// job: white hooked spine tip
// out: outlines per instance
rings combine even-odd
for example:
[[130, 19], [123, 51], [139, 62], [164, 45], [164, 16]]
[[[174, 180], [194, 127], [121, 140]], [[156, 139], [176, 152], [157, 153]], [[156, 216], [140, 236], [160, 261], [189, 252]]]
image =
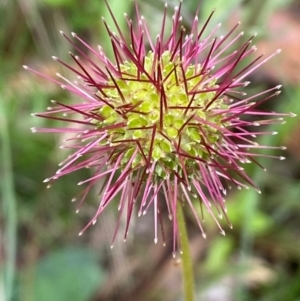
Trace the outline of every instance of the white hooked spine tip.
[[156, 243], [157, 245], [158, 240], [156, 237], [154, 240], [155, 245]]
[[277, 135], [279, 133], [275, 131], [271, 133], [273, 134], [271, 135]]
[[23, 68], [27, 70], [30, 68], [26, 65], [23, 65]]
[[60, 29], [60, 34], [63, 35], [65, 35], [65, 33], [61, 30]]
[[46, 183], [50, 181], [50, 180], [51, 179], [47, 178], [42, 182], [45, 183]]
[[71, 202], [75, 202], [76, 200], [76, 198], [72, 198], [71, 201]]
[[83, 232], [84, 231], [80, 231], [78, 235], [78, 236], [82, 236]]
[[280, 161], [287, 159], [285, 157], [281, 156], [280, 155], [279, 160], [282, 160]]
[[71, 32], [71, 34], [73, 37], [77, 37], [77, 34], [75, 32]]
[[78, 209], [76, 209], [75, 213], [78, 214], [80, 210]]
[[166, 2], [164, 6], [166, 9], [168, 7], [168, 3]]
[[58, 101], [54, 100], [49, 101], [54, 104], [57, 104], [57, 102]]
[[277, 49], [275, 53], [279, 54], [282, 50], [281, 49]]
[[176, 252], [172, 252], [173, 259], [174, 258], [176, 258]]
[[110, 248], [113, 249], [114, 247], [114, 245], [111, 245]]
[[257, 188], [256, 190], [258, 194], [261, 194], [261, 190]]
[[222, 229], [220, 233], [224, 236], [226, 235], [225, 231]]
[[203, 232], [202, 235], [202, 236], [205, 240], [207, 237], [206, 233]]
[[93, 225], [95, 225], [97, 221], [97, 219], [94, 219], [92, 222]]
[[281, 146], [280, 149], [282, 150], [286, 150], [288, 148], [285, 146]]
[[57, 59], [58, 61], [58, 57], [54, 56], [52, 56], [52, 59], [56, 61]]
[[297, 115], [297, 114], [290, 112], [290, 117], [296, 117]]

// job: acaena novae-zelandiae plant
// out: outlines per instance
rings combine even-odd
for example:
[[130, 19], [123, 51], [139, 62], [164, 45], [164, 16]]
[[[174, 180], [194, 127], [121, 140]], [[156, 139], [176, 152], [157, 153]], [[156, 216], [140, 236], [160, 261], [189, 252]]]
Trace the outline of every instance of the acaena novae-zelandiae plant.
[[[176, 213], [179, 202], [186, 202], [199, 226], [202, 236], [206, 236], [198, 206], [203, 207], [218, 225], [221, 233], [226, 234], [218, 221], [224, 216], [230, 226], [224, 198], [228, 187], [247, 188], [251, 186], [261, 192], [243, 168], [245, 162], [260, 165], [256, 157], [271, 157], [281, 160], [285, 158], [259, 153], [263, 149], [285, 149], [281, 147], [260, 145], [256, 141], [257, 136], [277, 134], [262, 126], [282, 122], [284, 116], [293, 116], [292, 112], [285, 114], [261, 110], [259, 106], [280, 93], [278, 86], [248, 97], [243, 89], [249, 84], [246, 77], [281, 51], [276, 51], [268, 57], [254, 57], [256, 46], [251, 46], [252, 37], [242, 44], [243, 32], [236, 33], [238, 24], [224, 36], [217, 36], [220, 23], [208, 35], [205, 31], [213, 13], [209, 16], [203, 27], [199, 26], [197, 13], [191, 24], [191, 30], [187, 32], [182, 23], [181, 11], [182, 2], [175, 8], [172, 18], [168, 21], [167, 4], [164, 8], [161, 28], [155, 39], [151, 38], [150, 30], [135, 1], [135, 23], [125, 14], [128, 27], [122, 31], [107, 2], [107, 6], [117, 30], [113, 32], [103, 18], [106, 31], [109, 36], [114, 57], [109, 59], [100, 45], [96, 50], [74, 32], [71, 37], [61, 32], [78, 54], [70, 54], [75, 64], [67, 64], [56, 57], [52, 58], [68, 69], [78, 78], [74, 82], [57, 73], [57, 80], [28, 67], [24, 67], [62, 87], [76, 96], [71, 104], [53, 100], [47, 112], [34, 114], [40, 117], [63, 121], [66, 126], [57, 128], [33, 128], [32, 132], [68, 134], [75, 135], [62, 147], [70, 149], [71, 153], [61, 164], [55, 175], [45, 180], [50, 183], [66, 175], [84, 168], [91, 168], [93, 175], [79, 183], [86, 186], [77, 198], [78, 210], [91, 190], [96, 186], [99, 191], [99, 205], [90, 221], [80, 234], [97, 221], [99, 216], [111, 202], [118, 201], [119, 216], [124, 215], [126, 220], [125, 240], [127, 236], [131, 217], [136, 211], [139, 216], [146, 214], [149, 208], [153, 206], [154, 218], [154, 242], [158, 242], [158, 232], [161, 227], [164, 243], [163, 219], [162, 212], [166, 212], [173, 225], [173, 243], [174, 255], [178, 241], [178, 223]], [[114, 242], [120, 222], [119, 218], [113, 238]], [[170, 33], [166, 29], [166, 22], [171, 22]], [[78, 42], [89, 51], [83, 51]]]

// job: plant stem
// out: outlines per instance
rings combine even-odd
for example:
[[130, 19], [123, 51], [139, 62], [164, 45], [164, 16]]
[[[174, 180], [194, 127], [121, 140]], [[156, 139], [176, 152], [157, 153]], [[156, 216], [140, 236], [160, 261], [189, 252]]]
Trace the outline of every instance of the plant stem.
[[182, 208], [182, 203], [178, 201], [177, 212], [177, 216], [179, 232], [180, 241], [182, 250], [181, 258], [182, 274], [184, 294], [184, 301], [194, 301], [194, 281], [193, 266], [188, 236], [186, 226], [184, 215]]

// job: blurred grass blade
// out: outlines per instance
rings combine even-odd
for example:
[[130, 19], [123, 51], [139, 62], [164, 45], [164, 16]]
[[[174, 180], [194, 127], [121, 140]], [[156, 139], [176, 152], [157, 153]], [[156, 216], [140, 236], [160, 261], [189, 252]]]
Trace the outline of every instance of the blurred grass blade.
[[[124, 13], [130, 13], [130, 12], [133, 7], [133, 3], [132, 1], [128, 1], [110, 0], [108, 3], [111, 10], [114, 14], [114, 17], [117, 21], [120, 29], [126, 36], [126, 33], [129, 34], [125, 17], [124, 18]], [[117, 29], [113, 21], [108, 9], [103, 0], [103, 9], [98, 10], [101, 12], [101, 18], [103, 17], [112, 31], [117, 33]], [[101, 37], [101, 45], [104, 49], [109, 58], [111, 54], [112, 55], [111, 39], [108, 34], [103, 34]], [[101, 27], [106, 33], [106, 30], [103, 24], [102, 23]]]
[[5, 258], [6, 260], [4, 268], [4, 289], [5, 299], [8, 301], [12, 299], [15, 271], [16, 249], [16, 230], [17, 226], [16, 211], [16, 200], [14, 192], [12, 162], [9, 133], [7, 123], [7, 117], [3, 99], [0, 99], [3, 108], [0, 111], [0, 125], [1, 147], [1, 163], [2, 161], [1, 171], [2, 177], [1, 181], [2, 189], [1, 193], [3, 202], [2, 202], [4, 217], [6, 225], [4, 228], [4, 235], [3, 243], [5, 254]]

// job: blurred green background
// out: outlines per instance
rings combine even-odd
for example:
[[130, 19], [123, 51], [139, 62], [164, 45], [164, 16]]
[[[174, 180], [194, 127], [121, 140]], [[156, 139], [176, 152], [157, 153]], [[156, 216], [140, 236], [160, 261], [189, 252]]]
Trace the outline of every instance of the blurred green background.
[[[69, 201], [80, 191], [76, 184], [88, 175], [88, 171], [74, 174], [62, 179], [48, 190], [43, 180], [55, 173], [58, 164], [68, 153], [58, 148], [63, 138], [57, 135], [32, 134], [29, 128], [53, 125], [51, 121], [32, 117], [30, 113], [45, 111], [52, 99], [68, 100], [72, 97], [59, 87], [33, 75], [22, 69], [23, 63], [54, 77], [56, 72], [65, 72], [51, 58], [52, 54], [68, 61], [68, 52], [73, 49], [60, 34], [59, 29], [69, 34], [72, 30], [94, 45], [100, 44], [111, 52], [101, 20], [102, 15], [109, 21], [108, 13], [103, 0], [0, 0], [0, 138], [1, 152], [0, 165], [1, 199], [0, 300], [27, 301], [59, 301], [150, 300], [181, 301], [181, 287], [180, 262], [171, 255], [171, 242], [164, 248], [161, 243], [153, 244], [153, 219], [149, 214], [138, 221], [133, 218], [129, 240], [124, 244], [121, 230], [114, 248], [110, 249], [110, 242], [117, 218], [115, 210], [107, 210], [101, 217], [98, 223], [78, 238], [78, 233], [93, 214], [96, 202], [92, 197], [88, 199], [79, 214], [75, 214], [75, 205]], [[205, 226], [209, 234], [207, 240], [203, 239], [192, 216], [187, 211], [187, 218], [195, 271], [197, 300], [214, 301], [248, 300], [275, 301], [300, 301], [300, 184], [300, 123], [297, 117], [287, 119], [284, 125], [272, 126], [271, 131], [279, 131], [278, 135], [261, 139], [261, 144], [287, 145], [287, 151], [273, 153], [286, 156], [286, 161], [261, 159], [260, 163], [268, 169], [267, 174], [257, 167], [250, 167], [249, 172], [263, 192], [260, 196], [254, 190], [233, 191], [227, 196], [230, 218], [234, 226], [233, 230], [227, 229], [226, 236], [221, 236], [212, 221], [206, 220]], [[210, 28], [222, 21], [221, 35], [241, 19], [246, 38], [257, 32], [258, 53], [271, 53], [281, 47], [283, 52], [248, 79], [254, 84], [249, 87], [249, 94], [279, 84], [284, 84], [283, 94], [267, 104], [267, 109], [300, 114], [300, 55], [300, 1], [292, 0], [202, 0], [200, 19], [203, 24], [213, 8], [217, 9]], [[151, 32], [158, 33], [164, 2], [139, 0], [140, 7], [148, 22]], [[122, 28], [125, 24], [123, 12], [133, 15], [133, 1], [108, 0]], [[183, 13], [184, 22], [188, 27], [199, 0], [184, 0]], [[168, 1], [170, 7], [177, 5], [177, 1]], [[171, 234], [171, 226], [166, 231]]]

